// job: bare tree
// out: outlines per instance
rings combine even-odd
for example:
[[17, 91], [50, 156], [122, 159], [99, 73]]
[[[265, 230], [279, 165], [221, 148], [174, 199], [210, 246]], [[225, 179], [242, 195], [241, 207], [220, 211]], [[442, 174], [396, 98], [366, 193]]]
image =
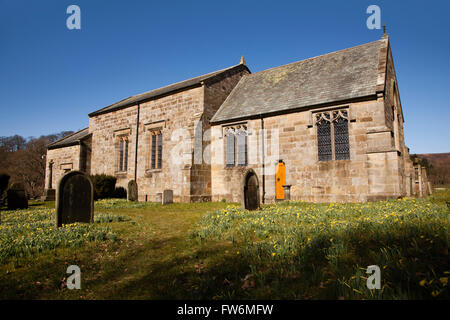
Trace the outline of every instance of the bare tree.
[[71, 131], [64, 131], [59, 133], [40, 137], [38, 138], [31, 137], [26, 140], [22, 137], [17, 135], [10, 137], [0, 137], [0, 171], [7, 173], [11, 176], [10, 182], [23, 182], [27, 191], [28, 195], [32, 198], [42, 195], [44, 190], [45, 168], [45, 158], [47, 145], [69, 134], [74, 133]]

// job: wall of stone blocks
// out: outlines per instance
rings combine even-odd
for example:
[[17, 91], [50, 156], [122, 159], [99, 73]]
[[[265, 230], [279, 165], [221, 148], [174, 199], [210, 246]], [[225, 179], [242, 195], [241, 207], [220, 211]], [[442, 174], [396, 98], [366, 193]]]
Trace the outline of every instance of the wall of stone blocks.
[[[192, 140], [192, 134], [188, 129], [194, 119], [201, 114], [203, 101], [203, 90], [200, 86], [167, 96], [141, 103], [139, 107], [138, 150], [136, 178], [139, 200], [155, 201], [164, 189], [172, 189], [174, 194], [174, 201], [185, 201], [189, 199], [189, 189], [185, 188], [187, 177], [183, 167], [192, 163], [191, 146], [187, 143], [179, 143], [182, 137], [188, 141]], [[92, 134], [92, 173], [102, 173], [117, 176], [117, 186], [127, 187], [128, 181], [134, 179], [135, 174], [136, 127], [138, 106], [134, 105], [123, 109], [91, 117], [89, 129]], [[162, 169], [151, 169], [151, 135], [153, 130], [160, 130], [162, 134]], [[119, 143], [118, 136], [128, 135], [128, 169], [123, 172], [119, 172], [118, 147]]]
[[45, 188], [47, 188], [50, 178], [48, 169], [50, 161], [53, 161], [52, 178], [52, 188], [55, 189], [57, 188], [57, 184], [61, 177], [64, 175], [65, 171], [64, 169], [79, 170], [79, 144], [74, 146], [70, 146], [61, 148], [47, 150], [46, 162], [45, 179]]
[[[226, 73], [212, 81], [164, 96], [140, 103], [139, 110], [137, 166], [135, 173], [136, 129], [138, 106], [134, 105], [118, 110], [90, 117], [89, 130], [92, 135], [92, 145], [90, 170], [92, 174], [105, 174], [117, 176], [117, 186], [127, 187], [129, 180], [134, 179], [136, 172], [136, 180], [138, 187], [138, 197], [140, 201], [160, 201], [163, 191], [167, 189], [173, 190], [173, 201], [180, 202], [207, 201], [211, 199], [211, 178], [209, 148], [209, 121], [245, 72], [238, 69]], [[154, 130], [162, 133], [162, 168], [151, 168], [151, 137]], [[126, 171], [119, 173], [119, 136], [128, 136], [128, 167]]]
[[[203, 137], [199, 137], [197, 133], [194, 154], [194, 162], [191, 169], [191, 201], [204, 201], [211, 200], [211, 161], [210, 144], [211, 140], [210, 127], [210, 120], [217, 111], [233, 89], [244, 75], [249, 73], [247, 69], [238, 70], [223, 74], [220, 78], [216, 78], [213, 82], [206, 83], [204, 87], [204, 111], [200, 120], [202, 129], [195, 132], [203, 133]], [[203, 159], [200, 161], [197, 159]]]
[[[203, 108], [203, 87], [198, 87], [148, 102], [142, 107], [142, 128], [144, 140], [139, 144], [138, 169], [138, 179], [139, 197], [142, 201], [146, 195], [152, 201], [156, 201], [155, 196], [160, 193], [162, 194], [164, 189], [173, 189], [173, 197], [175, 202], [190, 202], [190, 170], [192, 165], [194, 138], [194, 127], [201, 116]], [[163, 146], [162, 169], [151, 169], [151, 145], [150, 141], [152, 130], [162, 127]]]
[[[399, 174], [399, 156], [392, 146], [391, 130], [385, 126], [385, 105], [382, 99], [326, 107], [322, 110], [332, 110], [346, 108], [349, 112], [349, 130], [350, 160], [318, 161], [317, 138], [317, 129], [314, 123], [314, 113], [321, 110], [319, 109], [264, 118], [265, 138], [265, 202], [275, 202], [275, 166], [279, 160], [284, 160], [286, 167], [286, 184], [291, 185], [291, 199], [319, 202], [328, 201], [338, 202], [345, 201], [365, 201], [401, 195], [403, 187]], [[214, 202], [223, 199], [234, 202], [240, 202], [240, 186], [243, 173], [249, 168], [254, 169], [260, 181], [260, 190], [262, 194], [261, 127], [261, 119], [246, 121], [249, 133], [249, 158], [253, 158], [245, 168], [239, 167], [227, 168], [224, 164], [224, 154], [225, 142], [223, 138], [223, 129], [227, 124], [214, 126], [212, 141], [212, 198]]]
[[[91, 168], [91, 174], [103, 174], [112, 175], [117, 177], [117, 181], [116, 185], [126, 188], [129, 180], [134, 178], [134, 171], [133, 166], [135, 147], [134, 143], [136, 136], [136, 124], [137, 106], [131, 106], [131, 107], [96, 116], [89, 119], [89, 131], [92, 135]], [[119, 137], [122, 135], [127, 136], [129, 140], [128, 153], [128, 166], [127, 171], [119, 172], [119, 160], [117, 150], [119, 142]]]
[[[410, 193], [411, 175], [412, 177], [412, 162], [410, 159], [409, 149], [406, 147], [404, 133], [404, 117], [396, 75], [391, 47], [390, 44], [387, 48], [386, 65], [386, 78], [384, 99], [386, 114], [386, 124], [392, 131], [392, 144], [399, 154], [398, 162], [398, 171], [396, 174], [401, 185], [400, 191], [400, 195], [406, 194]], [[391, 113], [394, 109], [395, 114]]]
[[90, 175], [91, 171], [91, 164], [92, 144], [92, 137], [90, 136], [82, 140], [82, 144], [83, 152], [81, 152], [81, 157], [80, 162], [82, 162], [82, 164], [79, 168], [84, 167], [84, 170], [81, 171], [83, 171], [89, 175]]

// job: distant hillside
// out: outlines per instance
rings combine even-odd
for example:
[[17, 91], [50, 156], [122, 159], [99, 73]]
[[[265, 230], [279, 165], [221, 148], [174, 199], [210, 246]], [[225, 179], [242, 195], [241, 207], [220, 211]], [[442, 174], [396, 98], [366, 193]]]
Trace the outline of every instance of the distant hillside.
[[432, 183], [434, 187], [443, 186], [450, 187], [450, 153], [433, 153], [429, 154], [417, 154], [417, 156], [421, 161], [422, 164], [428, 167], [428, 176]]

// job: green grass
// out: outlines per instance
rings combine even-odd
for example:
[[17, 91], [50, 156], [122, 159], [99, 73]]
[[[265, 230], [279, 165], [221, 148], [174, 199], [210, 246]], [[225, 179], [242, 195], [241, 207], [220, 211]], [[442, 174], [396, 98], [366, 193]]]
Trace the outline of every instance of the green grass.
[[[247, 289], [250, 297], [293, 299], [309, 298], [334, 299], [341, 297], [355, 299], [424, 299], [432, 297], [448, 298], [447, 280], [450, 273], [448, 254], [449, 213], [446, 206], [423, 199], [404, 199], [362, 204], [314, 204], [299, 202], [282, 203], [252, 212], [242, 211], [237, 207], [231, 207], [203, 216], [199, 230], [192, 235], [203, 243], [213, 239], [231, 240], [236, 246], [235, 255], [249, 263], [249, 278], [251, 287]], [[368, 290], [366, 286], [366, 270], [369, 265], [378, 265], [382, 270], [382, 280], [383, 286], [381, 290]]]
[[[295, 202], [267, 205], [257, 212], [241, 211], [237, 205], [222, 203], [174, 204], [164, 206], [152, 203], [130, 203], [123, 200], [106, 200], [95, 203], [95, 223], [91, 225], [79, 224], [58, 230], [52, 227], [54, 210], [50, 208], [54, 203], [33, 203], [28, 210], [3, 212], [0, 237], [34, 237], [29, 250], [21, 255], [3, 252], [4, 241], [0, 242], [0, 255], [4, 257], [0, 265], [0, 299], [284, 299], [448, 299], [447, 283], [450, 270], [448, 254], [449, 217], [446, 202], [450, 200], [449, 190], [438, 192], [426, 199], [396, 200], [362, 204], [316, 204]], [[383, 289], [375, 291], [366, 289], [366, 267], [374, 264], [381, 267]], [[66, 267], [73, 263], [81, 268], [82, 290], [65, 289]], [[75, 228], [88, 228], [91, 233], [107, 230], [103, 236], [87, 238]], [[56, 246], [44, 239], [54, 233], [63, 239]], [[40, 238], [30, 235], [28, 231], [47, 228]], [[45, 243], [40, 250], [35, 250], [34, 243]]]
[[[2, 216], [2, 223], [0, 226], [0, 263], [3, 263], [12, 257], [18, 257], [33, 256], [38, 253], [51, 250], [60, 247], [79, 247], [87, 242], [111, 239], [115, 239], [117, 235], [111, 231], [110, 227], [100, 226], [93, 224], [77, 223], [66, 225], [60, 228], [55, 228], [55, 210], [46, 208], [34, 208], [25, 210], [5, 211]], [[124, 220], [124, 217], [114, 215], [100, 214], [95, 217], [96, 222], [117, 221]]]

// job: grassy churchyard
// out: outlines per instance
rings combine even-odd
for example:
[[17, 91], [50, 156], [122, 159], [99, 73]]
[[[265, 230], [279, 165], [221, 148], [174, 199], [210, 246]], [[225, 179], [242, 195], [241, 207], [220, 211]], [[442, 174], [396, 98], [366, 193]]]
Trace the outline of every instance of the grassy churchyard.
[[[103, 200], [95, 202], [95, 224], [75, 223], [58, 229], [54, 227], [54, 203], [33, 202], [27, 210], [2, 211], [0, 229], [0, 299], [449, 299], [448, 281], [450, 269], [448, 253], [449, 241], [449, 209], [446, 202], [450, 200], [450, 189], [439, 191], [424, 200], [411, 198], [358, 204], [315, 204], [303, 202], [288, 202], [264, 206], [259, 211], [242, 211], [237, 204], [222, 203], [170, 204], [134, 203], [123, 200]], [[66, 286], [67, 268], [71, 264], [81, 268], [81, 290], [69, 290]], [[379, 265], [381, 272], [381, 290], [368, 290], [366, 268], [371, 265]]]

